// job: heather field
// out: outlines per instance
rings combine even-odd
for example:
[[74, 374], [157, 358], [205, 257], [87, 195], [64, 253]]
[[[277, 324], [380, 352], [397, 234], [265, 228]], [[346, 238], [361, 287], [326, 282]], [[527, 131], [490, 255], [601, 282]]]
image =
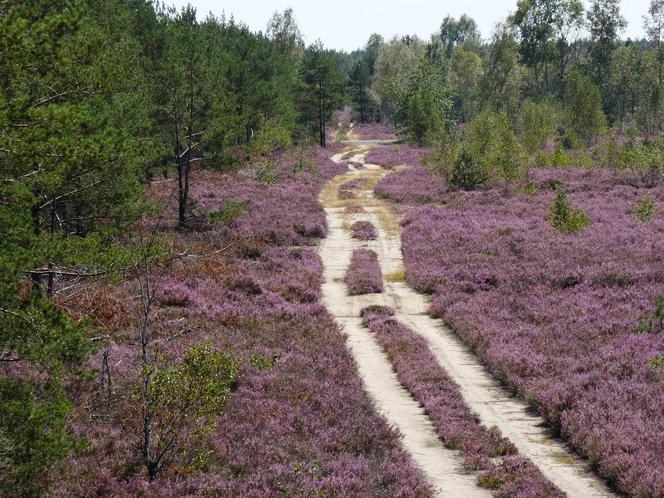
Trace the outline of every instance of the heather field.
[[421, 164], [421, 161], [431, 153], [429, 149], [415, 146], [410, 144], [405, 143], [394, 145], [383, 145], [370, 149], [366, 157], [366, 162], [372, 164], [377, 164], [387, 168], [391, 168], [404, 165], [412, 166]]
[[[486, 191], [446, 191], [444, 183], [413, 161], [410, 169], [385, 177], [375, 189], [380, 196], [397, 201], [407, 210], [403, 223], [403, 249], [408, 283], [420, 292], [432, 294], [431, 312], [451, 326], [501, 380], [538, 410], [555, 430], [594, 465], [618, 489], [632, 496], [660, 496], [664, 494], [664, 377], [649, 362], [664, 351], [664, 337], [654, 300], [664, 294], [664, 212], [655, 210], [651, 220], [639, 219], [637, 207], [650, 197], [658, 207], [664, 205], [664, 186], [654, 186], [640, 173], [602, 169], [544, 168], [532, 171], [527, 188], [496, 188]], [[579, 233], [565, 234], [555, 230], [548, 221], [556, 187], [564, 183], [572, 205], [586, 212], [591, 224]], [[402, 151], [385, 161], [391, 166], [402, 162]]]
[[460, 16], [442, 2], [384, 4], [379, 16], [358, 2], [313, 3], [301, 13], [278, 2], [211, 2], [204, 0], [0, 0], [0, 497], [465, 498], [664, 498], [664, 0], [511, 0], [507, 3], [467, 1]]
[[373, 240], [377, 238], [376, 230], [374, 226], [371, 222], [367, 221], [356, 221], [351, 227], [351, 237], [361, 240]]
[[373, 122], [375, 123], [355, 123], [352, 129], [353, 137], [358, 140], [398, 140], [399, 138], [393, 126], [388, 124]]
[[[77, 433], [89, 440], [89, 446], [68, 461], [68, 473], [53, 478], [54, 493], [63, 496], [354, 496], [431, 496], [431, 489], [400, 445], [398, 434], [376, 412], [364, 391], [342, 334], [319, 301], [322, 266], [316, 253], [307, 247], [326, 234], [326, 223], [316, 196], [323, 183], [340, 170], [319, 149], [315, 162], [299, 172], [288, 157], [274, 158], [273, 182], [263, 184], [246, 172], [222, 175], [209, 172], [195, 176], [192, 186], [198, 217], [231, 209], [218, 223], [202, 224], [198, 230], [173, 234], [176, 247], [183, 253], [199, 254], [206, 251], [212, 256], [185, 258], [174, 267], [153, 276], [157, 305], [149, 321], [162, 355], [180, 357], [187, 345], [206, 340], [219, 350], [227, 351], [241, 363], [241, 370], [230, 399], [204, 445], [205, 462], [201, 467], [190, 463], [195, 448], [182, 448], [169, 471], [150, 484], [139, 468], [140, 423], [131, 404], [123, 397], [136, 378], [138, 349], [131, 306], [135, 283], [101, 289], [105, 330], [109, 333], [108, 352], [113, 387], [105, 398], [78, 412], [74, 424]], [[153, 194], [156, 199], [170, 199], [171, 181], [155, 184]], [[94, 400], [98, 394], [94, 386], [85, 386], [84, 398]], [[235, 241], [240, 241], [228, 251], [215, 253]], [[90, 361], [95, 367], [101, 360], [101, 352]]]

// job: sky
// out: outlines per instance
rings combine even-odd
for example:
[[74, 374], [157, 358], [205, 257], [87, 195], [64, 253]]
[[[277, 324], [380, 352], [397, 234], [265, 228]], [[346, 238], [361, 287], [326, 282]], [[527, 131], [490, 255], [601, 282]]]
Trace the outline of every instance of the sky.
[[[289, 7], [293, 8], [299, 26], [308, 44], [320, 39], [326, 47], [349, 51], [364, 46], [370, 34], [376, 32], [388, 39], [394, 35], [415, 34], [426, 40], [439, 29], [441, 22], [446, 15], [457, 17], [465, 13], [476, 20], [484, 38], [489, 37], [496, 23], [505, 19], [515, 8], [516, 0], [467, 0], [463, 1], [437, 0], [337, 0], [322, 2], [311, 0], [166, 0], [167, 4], [183, 6], [190, 2], [196, 8], [200, 18], [211, 12], [219, 17], [224, 13], [247, 25], [254, 31], [265, 31], [269, 19], [274, 11], [281, 11]], [[643, 36], [643, 15], [647, 13], [650, 0], [622, 0], [622, 13], [629, 23], [627, 29], [623, 34], [623, 38], [639, 38]]]

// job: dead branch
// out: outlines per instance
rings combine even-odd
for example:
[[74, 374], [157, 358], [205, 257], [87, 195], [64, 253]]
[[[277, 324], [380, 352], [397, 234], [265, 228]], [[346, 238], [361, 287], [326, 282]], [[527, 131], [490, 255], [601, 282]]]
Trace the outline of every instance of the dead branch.
[[39, 206], [39, 209], [43, 209], [49, 206], [55, 202], [57, 202], [63, 199], [81, 192], [89, 189], [103, 182], [99, 180], [91, 184], [87, 185], [66, 193], [53, 198], [49, 200], [43, 204]]

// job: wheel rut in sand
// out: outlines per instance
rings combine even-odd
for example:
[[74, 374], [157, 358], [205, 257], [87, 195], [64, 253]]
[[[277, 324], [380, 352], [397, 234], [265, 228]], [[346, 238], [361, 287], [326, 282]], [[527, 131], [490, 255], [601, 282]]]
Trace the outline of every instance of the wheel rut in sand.
[[[326, 211], [329, 232], [319, 248], [324, 267], [323, 299], [328, 309], [347, 335], [349, 347], [357, 364], [366, 389], [381, 413], [402, 432], [404, 445], [441, 496], [488, 496], [489, 492], [476, 487], [474, 476], [463, 471], [460, 454], [444, 447], [425, 412], [398, 381], [390, 363], [373, 337], [362, 325], [359, 314], [367, 306], [377, 304], [392, 307], [396, 313], [395, 318], [424, 338], [440, 364], [458, 385], [466, 403], [486, 427], [496, 426], [517, 448], [521, 455], [530, 459], [547, 478], [570, 497], [614, 496], [603, 481], [590, 471], [587, 465], [560, 440], [551, 436], [542, 419], [529, 411], [527, 405], [506, 391], [455, 334], [428, 314], [429, 303], [427, 297], [415, 292], [398, 276], [404, 272], [398, 216], [389, 203], [374, 196], [373, 187], [382, 177], [391, 172], [377, 165], [365, 164], [366, 143], [350, 161], [364, 164], [364, 168], [349, 167], [349, 171], [330, 180], [319, 197]], [[349, 297], [343, 279], [354, 249], [366, 246], [377, 253], [385, 283], [385, 293]], [[371, 221], [379, 236], [374, 241], [359, 241], [351, 238], [349, 227], [358, 220]], [[355, 179], [366, 180], [354, 199], [340, 200], [337, 196], [338, 186]], [[346, 206], [359, 205], [366, 212], [354, 214], [346, 212]], [[336, 155], [333, 160], [339, 162], [342, 155]]]

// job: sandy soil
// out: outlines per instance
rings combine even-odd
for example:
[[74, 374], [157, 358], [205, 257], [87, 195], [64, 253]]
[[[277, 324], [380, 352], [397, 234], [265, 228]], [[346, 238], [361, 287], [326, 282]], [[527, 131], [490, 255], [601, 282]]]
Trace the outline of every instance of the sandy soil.
[[[426, 339], [441, 365], [458, 384], [466, 402], [486, 426], [495, 426], [558, 487], [572, 497], [612, 496], [610, 490], [562, 441], [551, 436], [540, 417], [533, 415], [522, 401], [511, 396], [491, 375], [453, 332], [427, 314], [429, 303], [426, 297], [415, 292], [403, 282], [403, 262], [398, 215], [387, 202], [374, 196], [373, 189], [378, 180], [390, 172], [379, 166], [366, 164], [364, 169], [349, 168], [348, 172], [331, 180], [322, 191], [320, 199], [326, 209], [329, 232], [319, 251], [325, 268], [324, 302], [347, 334], [350, 347], [367, 390], [382, 414], [402, 432], [404, 445], [440, 493], [446, 496], [472, 496], [489, 494], [474, 485], [474, 477], [461, 471], [460, 456], [457, 452], [445, 449], [436, 435], [429, 418], [398, 382], [389, 362], [371, 335], [362, 327], [359, 315], [361, 309], [372, 304], [391, 306], [396, 312], [396, 318]], [[384, 279], [388, 275], [385, 294], [349, 297], [343, 280], [353, 249], [366, 246], [378, 254]], [[361, 242], [351, 238], [348, 227], [357, 220], [367, 220], [373, 223], [379, 235], [376, 241]], [[355, 178], [367, 179], [366, 185], [353, 200], [338, 200], [337, 195], [338, 186]], [[360, 143], [351, 161], [363, 163], [369, 144]], [[349, 205], [361, 205], [366, 212], [359, 214], [346, 214], [345, 207]], [[341, 154], [331, 158], [339, 162]]]

